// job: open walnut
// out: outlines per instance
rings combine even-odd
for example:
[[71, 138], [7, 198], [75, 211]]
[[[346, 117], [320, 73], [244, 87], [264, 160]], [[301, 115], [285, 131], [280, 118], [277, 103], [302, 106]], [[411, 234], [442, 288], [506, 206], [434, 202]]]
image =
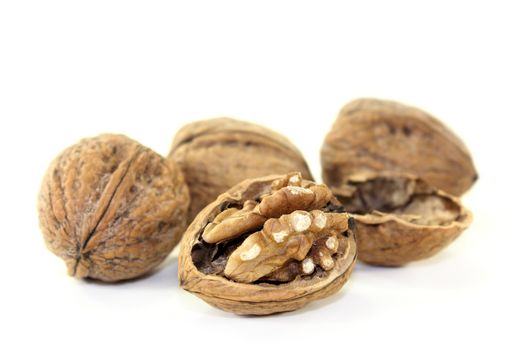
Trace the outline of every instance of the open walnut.
[[419, 179], [407, 175], [391, 174], [384, 174], [369, 177], [361, 176], [349, 177], [343, 186], [334, 189], [334, 193], [351, 214], [357, 225], [357, 238], [359, 253], [359, 259], [367, 263], [388, 266], [399, 266], [415, 260], [423, 259], [432, 256], [444, 248], [456, 238], [469, 226], [472, 220], [472, 214], [462, 206], [458, 199], [441, 191], [435, 189]]
[[259, 125], [230, 118], [217, 118], [190, 123], [186, 125], [178, 131], [174, 138], [169, 157], [177, 162], [184, 173], [187, 180], [191, 199], [189, 221], [193, 220], [200, 210], [213, 201], [220, 195], [235, 185], [246, 179], [275, 174], [287, 173], [293, 171], [299, 171], [307, 179], [312, 179], [307, 165], [300, 151], [285, 137], [271, 130]]
[[385, 171], [414, 175], [436, 188], [456, 196], [460, 196], [471, 187], [478, 177], [470, 153], [458, 136], [438, 120], [425, 112], [396, 102], [376, 99], [359, 99], [349, 103], [343, 107], [331, 130], [326, 136], [321, 153], [323, 180], [332, 188], [342, 186], [348, 177], [363, 174], [380, 174]]
[[467, 191], [477, 179], [477, 174], [469, 151], [460, 139], [440, 121], [421, 110], [394, 102], [376, 99], [358, 99], [344, 106], [324, 142], [321, 153], [323, 179], [349, 212], [361, 214], [355, 216], [358, 225], [357, 238], [360, 260], [373, 264], [395, 266], [432, 256], [451, 242], [471, 223], [472, 216], [455, 197]]
[[294, 310], [303, 306], [308, 302], [328, 296], [340, 289], [350, 276], [356, 257], [356, 246], [353, 228], [353, 221], [348, 213], [343, 212], [338, 202], [327, 187], [302, 179], [300, 173], [291, 173], [287, 175], [273, 175], [244, 181], [220, 196], [200, 213], [188, 229], [184, 236], [179, 257], [179, 277], [181, 286], [216, 307], [239, 314], [262, 315]]

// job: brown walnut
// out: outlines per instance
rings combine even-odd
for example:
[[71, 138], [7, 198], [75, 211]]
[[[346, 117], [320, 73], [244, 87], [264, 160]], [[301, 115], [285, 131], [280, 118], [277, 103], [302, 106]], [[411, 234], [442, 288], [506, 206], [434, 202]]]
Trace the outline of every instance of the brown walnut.
[[297, 172], [284, 175], [274, 175], [246, 180], [224, 193], [199, 213], [184, 235], [179, 256], [179, 278], [181, 286], [212, 305], [224, 310], [240, 314], [264, 315], [298, 309], [311, 301], [326, 297], [338, 291], [350, 276], [356, 257], [356, 247], [352, 218], [345, 212], [327, 187], [304, 179]]
[[348, 179], [344, 186], [339, 187], [333, 191], [345, 207], [352, 215], [357, 225], [357, 241], [360, 260], [370, 264], [389, 266], [400, 266], [412, 261], [428, 258], [439, 252], [456, 238], [470, 225], [472, 218], [471, 212], [464, 208], [457, 198], [435, 189], [419, 179], [406, 175], [391, 175], [384, 174], [379, 176], [367, 177], [358, 176]]
[[106, 281], [115, 281], [134, 278], [150, 271], [168, 255], [179, 240], [186, 225], [189, 195], [182, 173], [174, 162], [166, 159], [135, 141], [121, 135], [104, 134], [97, 137], [84, 139], [63, 151], [51, 164], [42, 182], [38, 205], [40, 226], [48, 248], [55, 254], [65, 260], [70, 275], [80, 278], [91, 278]]
[[189, 219], [193, 220], [200, 210], [230, 188], [246, 179], [275, 174], [287, 173], [293, 171], [300, 171], [306, 179], [312, 179], [308, 167], [299, 150], [285, 137], [273, 131], [258, 125], [229, 118], [216, 118], [192, 123], [185, 126], [175, 135], [169, 157], [179, 164], [186, 177], [190, 192], [191, 200]]
[[460, 195], [470, 188], [477, 178], [477, 174], [469, 152], [461, 140], [441, 122], [421, 110], [394, 102], [375, 99], [358, 99], [344, 106], [324, 142], [321, 153], [323, 179], [331, 188], [341, 186], [352, 176], [367, 174], [371, 175], [380, 174], [385, 171], [414, 175], [434, 187], [456, 196]]

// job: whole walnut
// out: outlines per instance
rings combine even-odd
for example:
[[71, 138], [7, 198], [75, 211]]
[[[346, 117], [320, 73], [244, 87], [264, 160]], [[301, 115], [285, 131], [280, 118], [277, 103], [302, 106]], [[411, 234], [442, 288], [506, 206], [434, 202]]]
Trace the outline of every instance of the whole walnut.
[[104, 134], [96, 137], [84, 139], [63, 151], [51, 164], [42, 182], [38, 204], [40, 226], [48, 249], [65, 261], [69, 274], [78, 278], [91, 278], [106, 281], [116, 281], [134, 278], [147, 273], [164, 260], [179, 240], [186, 225], [189, 195], [182, 173], [173, 161], [165, 159], [148, 148], [123, 135]]
[[459, 195], [468, 190], [478, 178], [470, 154], [460, 139], [435, 118], [415, 108], [405, 106], [395, 102], [372, 99], [360, 99], [347, 104], [343, 109], [326, 138], [321, 151], [323, 178], [333, 192], [356, 221], [359, 259], [370, 264], [396, 266], [432, 256], [444, 248], [471, 224], [472, 216], [453, 195]]
[[411, 174], [437, 188], [458, 197], [469, 189], [478, 177], [470, 154], [463, 142], [449, 129], [437, 119], [418, 109], [395, 102], [376, 99], [359, 99], [349, 103], [343, 107], [331, 130], [325, 138], [321, 153], [323, 179], [330, 187], [343, 185], [347, 177], [362, 174], [379, 174], [384, 171]]
[[190, 191], [191, 201], [189, 219], [193, 220], [200, 210], [213, 201], [222, 193], [245, 179], [274, 174], [286, 173], [292, 171], [299, 171], [307, 179], [312, 179], [307, 165], [299, 150], [285, 137], [273, 131], [258, 125], [229, 118], [216, 118], [187, 124], [175, 135], [169, 157], [178, 163], [185, 175]]
[[312, 301], [326, 297], [337, 292], [350, 277], [356, 258], [356, 246], [353, 219], [343, 209], [327, 187], [302, 179], [300, 173], [290, 173], [285, 175], [272, 175], [244, 181], [225, 192], [199, 213], [184, 235], [179, 256], [179, 279], [181, 286], [212, 305], [224, 310], [240, 314], [264, 315], [297, 309]]

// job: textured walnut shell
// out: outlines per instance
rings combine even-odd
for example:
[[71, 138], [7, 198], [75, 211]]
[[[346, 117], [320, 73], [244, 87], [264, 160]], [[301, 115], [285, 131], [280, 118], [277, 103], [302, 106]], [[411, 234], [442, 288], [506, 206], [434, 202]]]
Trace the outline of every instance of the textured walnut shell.
[[168, 255], [179, 240], [185, 227], [189, 200], [188, 190], [181, 172], [173, 161], [167, 160], [139, 143], [124, 136], [107, 134], [85, 139], [63, 151], [51, 164], [42, 182], [38, 205], [40, 226], [47, 246], [53, 253], [65, 260], [70, 275], [80, 278], [91, 278], [106, 281], [115, 281], [134, 278], [150, 271]]
[[[239, 283], [221, 276], [201, 272], [196, 266], [192, 254], [194, 247], [202, 242], [202, 236], [206, 226], [213, 221], [219, 214], [232, 205], [263, 197], [269, 192], [273, 182], [282, 179], [282, 175], [273, 175], [259, 178], [247, 180], [239, 184], [220, 196], [200, 212], [183, 236], [179, 258], [179, 278], [181, 286], [212, 305], [226, 311], [247, 315], [264, 315], [295, 310], [312, 301], [326, 297], [338, 291], [349, 278], [356, 259], [356, 243], [352, 225], [345, 233], [344, 248], [336, 260], [333, 268], [320, 275], [315, 274], [306, 279], [300, 278], [284, 283], [267, 283], [263, 282], [249, 283]], [[338, 203], [334, 197], [329, 204], [337, 207]]]
[[323, 179], [331, 188], [343, 185], [348, 176], [359, 174], [380, 174], [385, 171], [411, 174], [420, 178], [435, 187], [458, 197], [471, 187], [478, 177], [469, 152], [463, 143], [455, 134], [439, 121], [421, 110], [394, 102], [375, 99], [358, 99], [344, 106], [325, 140], [321, 153]]
[[[400, 266], [410, 262], [431, 257], [446, 247], [462, 233], [472, 222], [472, 215], [470, 211], [463, 207], [458, 199], [442, 191], [435, 189], [419, 179], [399, 175], [389, 176], [378, 177], [356, 177], [351, 185], [347, 185], [347, 193], [341, 191], [338, 196], [345, 205], [346, 209], [357, 214], [352, 214], [357, 226], [357, 241], [360, 260], [369, 264], [387, 266]], [[353, 187], [355, 192], [351, 195], [348, 187]]]
[[308, 167], [299, 150], [285, 137], [273, 131], [258, 125], [229, 118], [217, 118], [191, 123], [185, 126], [175, 135], [169, 157], [178, 163], [186, 177], [190, 192], [191, 200], [189, 219], [192, 220], [200, 210], [230, 188], [246, 179], [268, 175], [299, 171], [307, 179], [312, 179]]

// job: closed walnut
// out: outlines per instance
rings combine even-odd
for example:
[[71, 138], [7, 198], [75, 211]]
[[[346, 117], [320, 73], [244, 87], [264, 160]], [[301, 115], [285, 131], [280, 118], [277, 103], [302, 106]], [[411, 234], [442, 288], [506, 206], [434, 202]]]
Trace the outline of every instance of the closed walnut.
[[174, 162], [167, 160], [139, 143], [124, 136], [107, 134], [85, 139], [63, 151], [51, 164], [42, 182], [38, 205], [40, 224], [48, 249], [65, 260], [70, 275], [80, 278], [91, 278], [106, 281], [115, 281], [133, 278], [149, 272], [167, 256], [178, 241], [185, 227], [189, 200], [189, 194], [182, 174]]
[[434, 187], [456, 196], [460, 195], [470, 188], [478, 177], [469, 152], [461, 140], [441, 122], [421, 110], [394, 102], [375, 99], [358, 99], [344, 106], [324, 142], [321, 153], [323, 180], [331, 187], [342, 186], [348, 177], [363, 174], [379, 174], [384, 171], [411, 174], [421, 179]]
[[185, 174], [191, 195], [190, 220], [194, 218], [200, 210], [230, 188], [245, 179], [274, 174], [279, 174], [295, 171], [301, 172], [306, 179], [312, 179], [307, 165], [300, 152], [290, 141], [281, 135], [259, 125], [228, 118], [218, 118], [191, 123], [185, 126], [175, 135], [169, 157], [177, 162]]
[[349, 277], [356, 259], [356, 245], [353, 230], [353, 221], [348, 213], [342, 212], [342, 208], [327, 187], [302, 179], [299, 173], [290, 173], [286, 175], [275, 175], [247, 180], [230, 189], [201, 211], [184, 235], [179, 256], [179, 277], [181, 286], [216, 307], [239, 314], [263, 315], [298, 309], [311, 301], [329, 296], [339, 290]]

